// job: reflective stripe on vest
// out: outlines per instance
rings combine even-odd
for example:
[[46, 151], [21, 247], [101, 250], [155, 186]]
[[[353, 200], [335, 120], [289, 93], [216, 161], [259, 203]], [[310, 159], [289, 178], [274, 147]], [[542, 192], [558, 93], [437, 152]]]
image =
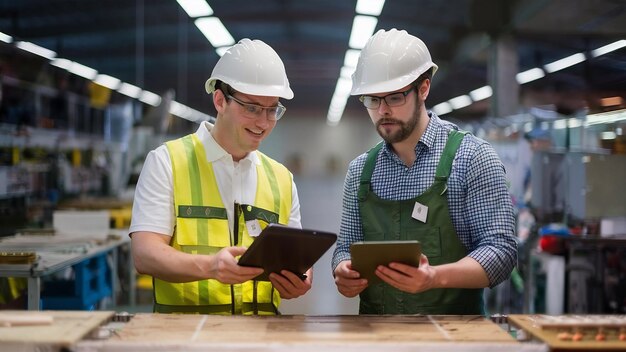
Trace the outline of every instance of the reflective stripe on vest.
[[[176, 229], [171, 242], [172, 247], [189, 254], [214, 254], [223, 248], [234, 244], [248, 246], [254, 241], [248, 234], [244, 219], [257, 218], [263, 229], [269, 222], [288, 223], [291, 209], [292, 197], [292, 176], [285, 167], [261, 153], [257, 151], [261, 164], [257, 166], [257, 189], [254, 205], [245, 206], [239, 217], [238, 237], [237, 241], [233, 240], [228, 224], [225, 207], [220, 196], [212, 164], [207, 161], [203, 145], [194, 133], [185, 137], [166, 143], [172, 164], [174, 189], [174, 202], [176, 214]], [[162, 312], [233, 314], [276, 314], [280, 299], [279, 295], [269, 282], [249, 281], [242, 284], [228, 285], [213, 279], [182, 283], [172, 283], [154, 278], [155, 311]]]

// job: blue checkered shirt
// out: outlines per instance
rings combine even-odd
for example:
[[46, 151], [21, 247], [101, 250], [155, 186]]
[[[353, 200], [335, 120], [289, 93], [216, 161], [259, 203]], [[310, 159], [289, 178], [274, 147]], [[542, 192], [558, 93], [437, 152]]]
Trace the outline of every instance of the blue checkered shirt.
[[[508, 278], [517, 261], [517, 246], [514, 234], [515, 226], [513, 207], [506, 183], [504, 166], [491, 145], [483, 140], [468, 134], [463, 140], [457, 152], [448, 181], [448, 202], [451, 219], [460, 240], [468, 251], [468, 256], [480, 263], [488, 275], [491, 287], [495, 286]], [[417, 160], [408, 168], [386, 143], [377, 156], [375, 169], [371, 181], [373, 191], [380, 198], [390, 200], [402, 200], [414, 198], [422, 193], [432, 185], [437, 165], [447, 140], [448, 131], [452, 129], [459, 130], [456, 125], [442, 120], [433, 113], [429, 112], [431, 118], [426, 130], [415, 148]], [[344, 182], [343, 207], [340, 232], [332, 264], [333, 271], [340, 262], [350, 259], [350, 243], [363, 240], [362, 226], [357, 197], [360, 178], [367, 154], [363, 153], [351, 162]]]

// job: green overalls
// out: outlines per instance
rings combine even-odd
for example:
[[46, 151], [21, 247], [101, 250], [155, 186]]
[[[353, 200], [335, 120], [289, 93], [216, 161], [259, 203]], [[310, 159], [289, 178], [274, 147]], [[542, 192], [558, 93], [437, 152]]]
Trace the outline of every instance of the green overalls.
[[[434, 183], [424, 193], [412, 199], [398, 201], [381, 199], [371, 191], [371, 177], [374, 170], [377, 156], [382, 146], [382, 142], [369, 151], [362, 173], [358, 193], [359, 206], [363, 227], [364, 241], [399, 240], [417, 240], [421, 243], [423, 252], [428, 258], [430, 265], [438, 265], [455, 262], [466, 256], [467, 250], [460, 241], [450, 218], [446, 194], [448, 178], [456, 152], [466, 132], [451, 131], [437, 168]], [[403, 292], [385, 283], [371, 284], [360, 295], [360, 314], [417, 314], [458, 315], [483, 314], [482, 289], [435, 289], [415, 294]], [[415, 219], [411, 216], [417, 201], [427, 207], [427, 218], [425, 223]]]

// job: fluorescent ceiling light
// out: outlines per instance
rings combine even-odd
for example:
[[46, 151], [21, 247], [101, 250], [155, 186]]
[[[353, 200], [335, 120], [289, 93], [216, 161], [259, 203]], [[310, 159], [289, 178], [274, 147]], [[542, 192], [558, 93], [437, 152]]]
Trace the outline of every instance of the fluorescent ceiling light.
[[469, 93], [470, 96], [473, 101], [478, 101], [491, 97], [493, 93], [492, 88], [489, 86], [484, 86], [482, 87], [474, 90]]
[[386, 0], [358, 0], [356, 7], [356, 13], [359, 14], [375, 16], [379, 16], [382, 11], [385, 1]]
[[144, 90], [140, 97], [139, 96], [139, 100], [147, 104], [154, 106], [158, 106], [161, 102], [161, 97], [156, 94], [149, 91]]
[[95, 78], [94, 82], [102, 86], [106, 87], [110, 89], [115, 90], [120, 86], [121, 81], [118, 79], [114, 77], [107, 75], [103, 74], [100, 74]]
[[448, 113], [452, 111], [453, 111], [453, 109], [451, 105], [447, 102], [443, 102], [434, 106], [432, 109], [436, 114], [440, 116]]
[[212, 8], [208, 4], [205, 0], [176, 0], [179, 4], [184, 10], [191, 18], [206, 16], [210, 16], [214, 13]]
[[142, 89], [138, 87], [128, 83], [124, 82], [123, 81], [118, 89], [118, 92], [132, 98], [138, 98], [141, 94], [142, 93]]
[[349, 48], [346, 52], [344, 60], [344, 66], [349, 67], [356, 67], [358, 62], [359, 57], [361, 52], [360, 50], [350, 49]]
[[12, 36], [8, 35], [4, 33], [0, 32], [0, 41], [7, 43], [12, 43], [13, 39]]
[[586, 56], [582, 53], [578, 53], [564, 58], [545, 65], [544, 68], [546, 72], [550, 73], [558, 71], [577, 64], [586, 60]]
[[610, 112], [591, 115], [587, 116], [585, 124], [587, 126], [591, 125], [600, 124], [612, 123], [621, 121], [626, 120], [626, 110], [619, 110]]
[[337, 84], [335, 90], [335, 94], [339, 94], [343, 96], [349, 96], [352, 87], [352, 83], [351, 79], [342, 77], [340, 77], [337, 82]]
[[609, 132], [602, 132], [600, 133], [602, 141], [603, 140], [609, 140], [616, 139], [617, 134], [616, 133], [612, 131], [607, 131]]
[[73, 62], [71, 66], [67, 69], [70, 72], [85, 78], [91, 80], [95, 78], [98, 72], [96, 70], [78, 63], [74, 62]]
[[224, 46], [215, 49], [216, 53], [221, 57], [223, 56], [228, 49], [232, 47], [233, 46]]
[[345, 97], [341, 97], [336, 94], [332, 98], [330, 107], [327, 116], [327, 123], [332, 126], [336, 126], [340, 121], [344, 111], [347, 101]]
[[60, 58], [56, 58], [49, 63], [52, 65], [66, 70], [70, 70], [69, 69], [73, 63], [73, 62], [67, 59]]
[[23, 50], [27, 51], [45, 58], [51, 60], [56, 57], [56, 52], [53, 51], [42, 47], [32, 43], [30, 42], [20, 41], [15, 43], [15, 46]]
[[376, 17], [368, 16], [357, 15], [354, 19], [351, 33], [349, 43], [350, 48], [358, 49], [362, 49], [373, 34], [377, 24], [378, 20]]
[[601, 47], [596, 49], [591, 52], [592, 57], [597, 57], [608, 53], [619, 49], [626, 46], [626, 39], [622, 39], [622, 40], [617, 41], [607, 45]]
[[464, 107], [468, 106], [472, 104], [472, 101], [469, 95], [462, 95], [448, 100], [448, 102], [453, 109], [460, 109]]
[[342, 66], [340, 73], [340, 77], [351, 79], [352, 75], [355, 71], [355, 68], [353, 67]]
[[169, 109], [169, 112], [174, 115], [187, 119], [190, 117], [191, 113], [190, 109], [186, 106], [182, 104], [175, 101], [171, 101]]
[[521, 72], [516, 75], [516, 79], [519, 84], [523, 84], [536, 80], [545, 76], [545, 75], [544, 71], [540, 68], [534, 68], [526, 71]]
[[561, 119], [554, 121], [553, 125], [553, 129], [565, 129], [567, 126], [567, 120], [565, 119]]
[[207, 18], [200, 18], [194, 21], [195, 24], [215, 48], [232, 45], [235, 44], [235, 40], [222, 23], [219, 18], [215, 17], [209, 17]]
[[580, 119], [575, 118], [572, 118], [568, 119], [568, 127], [571, 128], [577, 128], [582, 126], [583, 125], [583, 121]]

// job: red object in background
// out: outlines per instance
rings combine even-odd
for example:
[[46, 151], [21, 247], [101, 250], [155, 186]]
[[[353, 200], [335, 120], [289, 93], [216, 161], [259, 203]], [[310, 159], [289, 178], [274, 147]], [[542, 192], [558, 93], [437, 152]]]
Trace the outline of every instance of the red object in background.
[[543, 251], [552, 254], [564, 254], [564, 243], [563, 239], [558, 236], [554, 235], [545, 235], [540, 238], [539, 243], [539, 248]]

